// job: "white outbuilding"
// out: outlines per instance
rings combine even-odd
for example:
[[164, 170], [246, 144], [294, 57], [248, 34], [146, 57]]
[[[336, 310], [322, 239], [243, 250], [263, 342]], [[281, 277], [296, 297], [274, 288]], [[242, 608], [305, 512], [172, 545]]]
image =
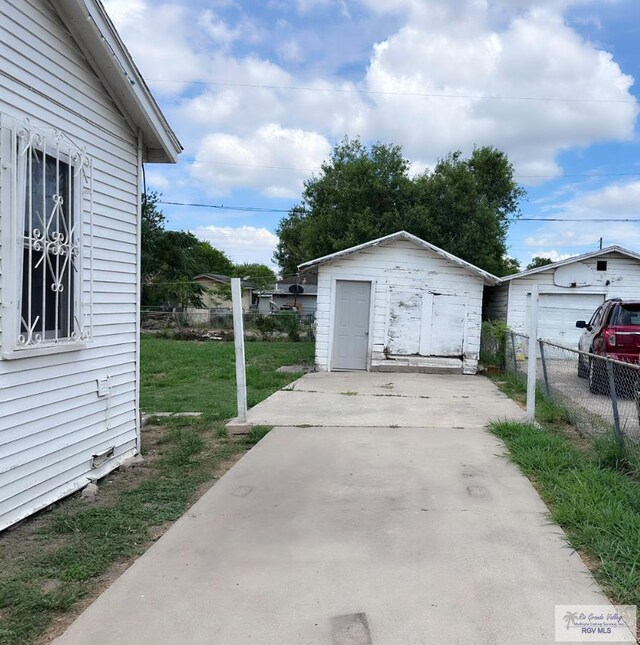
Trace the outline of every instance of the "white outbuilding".
[[141, 196], [144, 162], [175, 162], [181, 148], [99, 0], [0, 0], [0, 530], [99, 478], [140, 450], [140, 420], [138, 411]]
[[316, 319], [316, 367], [323, 371], [358, 370], [383, 371], [456, 371], [471, 375], [477, 371], [480, 342], [481, 318], [484, 286], [499, 284], [498, 278], [459, 258], [407, 232], [401, 231], [396, 233], [304, 263], [299, 268], [301, 272], [318, 271], [318, 289]]
[[636, 300], [640, 299], [640, 254], [618, 246], [611, 246], [502, 278], [499, 286], [487, 288], [485, 296], [485, 315], [487, 319], [505, 321], [512, 331], [528, 334], [531, 293], [533, 284], [538, 286], [539, 295], [538, 308], [538, 337], [576, 349], [582, 330], [575, 326], [577, 320], [589, 320], [599, 305], [606, 299], [617, 297]]

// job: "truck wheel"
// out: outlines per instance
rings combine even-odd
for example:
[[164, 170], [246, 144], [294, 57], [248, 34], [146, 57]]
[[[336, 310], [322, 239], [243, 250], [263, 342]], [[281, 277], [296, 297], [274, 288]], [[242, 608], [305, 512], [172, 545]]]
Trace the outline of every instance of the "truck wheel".
[[608, 387], [606, 369], [603, 364], [603, 361], [589, 359], [588, 374], [590, 392], [594, 394], [604, 394], [608, 392]]
[[589, 368], [587, 360], [582, 354], [578, 354], [578, 378], [588, 378], [589, 374]]

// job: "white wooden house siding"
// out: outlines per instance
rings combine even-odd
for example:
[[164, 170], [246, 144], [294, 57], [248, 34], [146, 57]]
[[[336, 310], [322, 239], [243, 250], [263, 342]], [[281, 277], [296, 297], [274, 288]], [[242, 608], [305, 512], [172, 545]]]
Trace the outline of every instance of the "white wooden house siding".
[[[103, 475], [136, 450], [139, 437], [137, 374], [138, 367], [137, 328], [139, 224], [137, 214], [140, 160], [138, 136], [113, 102], [49, 2], [34, 0], [0, 0], [0, 117], [27, 118], [35, 128], [62, 130], [78, 147], [86, 147], [93, 160], [93, 339], [82, 349], [53, 354], [46, 351], [34, 356], [0, 361], [0, 530], [86, 484], [89, 479]], [[91, 467], [92, 456], [114, 448], [114, 458], [96, 468]], [[97, 379], [108, 379], [110, 396], [99, 398], [97, 392]], [[1, 259], [6, 257], [6, 250], [0, 249], [0, 271], [7, 273]], [[0, 166], [5, 173], [7, 160], [1, 159]], [[10, 196], [0, 193], [0, 204]]]
[[500, 285], [486, 288], [484, 303], [483, 317], [488, 320], [499, 320], [506, 321], [507, 317], [509, 290], [509, 283], [505, 283]]
[[[606, 299], [615, 297], [640, 300], [640, 261], [615, 252], [580, 261], [592, 268], [593, 284], [582, 287], [561, 287], [554, 284], [554, 267], [537, 273], [514, 278], [497, 287], [497, 301], [495, 297], [496, 292], [490, 288], [488, 298], [494, 301], [493, 308], [499, 314], [495, 318], [505, 320], [513, 331], [528, 334], [529, 304], [532, 285], [538, 284], [542, 306], [539, 310], [539, 335], [572, 347], [576, 346], [581, 330], [574, 328], [577, 319], [588, 319], [595, 309], [598, 303]], [[566, 314], [564, 324], [561, 329], [554, 321], [545, 318], [557, 317], [559, 307], [564, 308]], [[596, 271], [597, 260], [607, 260], [607, 271]], [[506, 309], [502, 303], [504, 293], [508, 293], [508, 301]], [[545, 307], [545, 297], [549, 305]], [[574, 299], [576, 306], [571, 306]]]
[[[316, 364], [320, 370], [330, 370], [331, 342], [333, 307], [333, 291], [336, 280], [364, 280], [372, 282], [372, 315], [370, 341], [371, 363], [384, 362], [389, 348], [392, 304], [395, 299], [394, 295], [403, 292], [409, 295], [432, 293], [454, 296], [464, 300], [466, 313], [463, 324], [464, 354], [463, 369], [465, 373], [475, 373], [478, 361], [483, 291], [483, 278], [431, 251], [405, 240], [396, 240], [377, 246], [373, 246], [344, 257], [340, 257], [319, 266], [318, 281], [316, 351]], [[402, 324], [406, 329], [402, 332], [408, 336], [419, 334], [420, 321], [406, 319]], [[447, 334], [447, 329], [442, 329], [440, 333]]]

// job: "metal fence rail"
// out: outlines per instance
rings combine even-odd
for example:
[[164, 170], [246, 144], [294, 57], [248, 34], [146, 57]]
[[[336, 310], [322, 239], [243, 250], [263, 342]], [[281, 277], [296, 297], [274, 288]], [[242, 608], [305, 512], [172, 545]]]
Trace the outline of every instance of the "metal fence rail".
[[[536, 360], [538, 392], [563, 406], [570, 420], [587, 435], [594, 437], [613, 432], [620, 443], [626, 440], [640, 443], [640, 366], [615, 360], [565, 347], [548, 341], [538, 340]], [[505, 349], [505, 369], [526, 380], [528, 357], [528, 336], [508, 331]]]
[[[186, 329], [216, 332], [224, 332], [223, 336], [231, 338], [233, 329], [233, 314], [213, 309], [183, 311], [173, 311], [160, 308], [149, 307], [141, 309], [141, 326], [144, 331], [182, 330]], [[314, 339], [314, 314], [308, 314], [302, 315], [292, 311], [263, 314], [255, 312], [244, 312], [243, 317], [245, 337], [252, 339], [256, 338], [273, 339], [290, 336], [295, 329], [302, 339]]]

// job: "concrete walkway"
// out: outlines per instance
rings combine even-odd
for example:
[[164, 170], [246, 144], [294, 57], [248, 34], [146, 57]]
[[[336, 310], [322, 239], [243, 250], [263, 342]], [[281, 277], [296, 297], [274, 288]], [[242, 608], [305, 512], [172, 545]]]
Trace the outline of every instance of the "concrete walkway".
[[460, 375], [350, 372], [334, 373], [309, 373], [248, 411], [248, 421], [255, 425], [290, 426], [335, 426], [366, 427], [379, 426], [466, 428], [470, 427], [481, 428], [492, 420], [506, 418], [524, 418], [524, 413], [513, 401], [503, 394], [486, 378]]
[[[400, 387], [397, 375], [375, 375], [348, 387], [358, 395], [340, 395], [348, 376], [299, 380], [295, 388], [313, 383], [317, 392], [281, 392], [259, 408], [280, 414], [278, 402], [316, 394], [319, 414], [325, 420], [339, 417], [338, 404], [358, 412], [339, 419], [345, 427], [277, 427], [249, 452], [73, 624], [57, 645], [159, 645], [315, 645], [536, 644], [554, 642], [554, 605], [607, 602], [579, 557], [568, 548], [559, 528], [548, 522], [546, 508], [530, 484], [503, 456], [504, 448], [497, 439], [479, 427], [490, 417], [521, 416], [521, 409], [498, 394], [490, 383], [478, 377], [439, 377], [426, 395], [414, 375]], [[395, 397], [376, 397], [379, 376], [394, 384]], [[296, 422], [314, 417], [299, 406], [291, 413]], [[372, 422], [370, 406], [376, 406], [378, 427], [353, 427]], [[422, 418], [423, 427], [403, 427]], [[432, 398], [408, 402], [408, 398], [427, 395]]]

